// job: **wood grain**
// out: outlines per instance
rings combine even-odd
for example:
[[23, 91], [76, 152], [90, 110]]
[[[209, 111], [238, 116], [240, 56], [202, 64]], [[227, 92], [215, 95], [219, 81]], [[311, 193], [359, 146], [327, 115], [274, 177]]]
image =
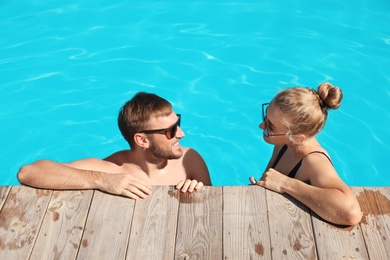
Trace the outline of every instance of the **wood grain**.
[[273, 259], [317, 259], [317, 255], [316, 250], [312, 227], [311, 217], [308, 208], [293, 198], [287, 195], [283, 195], [267, 190], [266, 193], [268, 209], [268, 217], [269, 221], [270, 237], [272, 245], [272, 255]]
[[78, 191], [56, 191], [36, 189], [24, 186], [0, 187], [0, 259], [180, 259], [222, 259], [226, 260], [249, 259], [389, 259], [390, 251], [390, 187], [352, 187], [364, 213], [361, 223], [351, 227], [343, 227], [327, 223], [295, 199], [287, 195], [282, 195], [257, 186], [207, 187], [194, 194], [183, 194], [169, 186], [154, 186], [153, 193], [146, 199], [137, 201], [127, 198], [90, 190]]
[[222, 238], [223, 234], [222, 229], [222, 187], [205, 187], [200, 191], [193, 194], [180, 194], [180, 200], [177, 238], [176, 239], [176, 246], [175, 259], [222, 259]]
[[132, 224], [127, 259], [173, 259], [175, 251], [175, 243], [180, 193], [169, 186], [163, 186], [153, 190], [153, 196], [152, 196], [144, 200], [139, 200], [136, 202]]
[[80, 242], [79, 251], [77, 258], [82, 260], [87, 259], [125, 259], [134, 207], [134, 200], [127, 198], [104, 193], [99, 191], [94, 191], [93, 201], [92, 201], [83, 236]]
[[39, 260], [48, 259], [75, 259], [77, 254], [81, 238], [83, 233], [86, 220], [91, 202], [93, 192], [91, 189], [86, 191], [56, 191], [54, 192], [45, 215], [40, 231], [37, 237], [36, 244], [32, 252], [30, 259], [35, 259]]
[[390, 259], [390, 189], [380, 188], [372, 188], [368, 189], [359, 187], [354, 187], [353, 189], [360, 203], [363, 212], [363, 218], [360, 224], [360, 228], [363, 233], [365, 244], [369, 255], [371, 259]]
[[19, 259], [28, 258], [35, 243], [36, 237], [40, 230], [40, 227], [50, 199], [53, 191], [35, 189], [27, 187], [13, 186], [0, 213], [0, 259]]
[[223, 237], [224, 259], [271, 259], [271, 254], [270, 239], [268, 221], [267, 206], [265, 198], [265, 189], [258, 186], [239, 186], [235, 187], [223, 187], [223, 203], [224, 207], [223, 214]]
[[6, 186], [0, 186], [0, 210], [1, 210], [4, 204], [9, 192], [10, 192], [11, 188], [12, 187]]

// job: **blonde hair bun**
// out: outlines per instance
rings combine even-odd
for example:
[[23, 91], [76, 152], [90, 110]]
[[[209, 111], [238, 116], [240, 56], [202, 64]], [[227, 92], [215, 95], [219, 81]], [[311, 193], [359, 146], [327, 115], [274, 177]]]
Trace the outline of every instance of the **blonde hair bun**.
[[324, 107], [331, 109], [335, 109], [339, 108], [343, 96], [342, 92], [340, 88], [336, 86], [333, 86], [331, 83], [325, 82], [318, 86], [318, 90], [317, 92], [320, 99]]

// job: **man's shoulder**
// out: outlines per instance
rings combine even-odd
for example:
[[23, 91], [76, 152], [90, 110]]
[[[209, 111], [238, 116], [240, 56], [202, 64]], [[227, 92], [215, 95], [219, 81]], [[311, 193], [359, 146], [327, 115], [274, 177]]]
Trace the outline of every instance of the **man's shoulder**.
[[191, 156], [195, 155], [196, 156], [200, 154], [194, 149], [189, 147], [182, 147], [183, 155], [183, 156], [188, 155], [186, 156]]
[[116, 152], [103, 159], [103, 160], [107, 162], [112, 163], [119, 165], [124, 163], [125, 162], [130, 158], [131, 158], [131, 154], [130, 150], [122, 150], [117, 152]]
[[181, 147], [181, 148], [183, 152], [184, 153], [188, 152], [190, 150], [194, 150], [192, 148], [186, 147]]
[[103, 159], [103, 160], [108, 161], [113, 160], [117, 160], [123, 158], [124, 158], [129, 155], [129, 151], [131, 150], [121, 150], [123, 151], [119, 151], [112, 154]]
[[99, 158], [84, 158], [86, 159], [82, 159], [68, 163], [66, 163], [64, 164], [75, 168], [87, 170], [97, 170], [102, 168], [103, 166], [104, 168], [106, 167], [110, 164], [112, 164], [110, 162], [103, 160]]
[[192, 148], [186, 147], [184, 148], [183, 149], [183, 154], [182, 159], [187, 161], [190, 160], [202, 160], [202, 157], [199, 152]]

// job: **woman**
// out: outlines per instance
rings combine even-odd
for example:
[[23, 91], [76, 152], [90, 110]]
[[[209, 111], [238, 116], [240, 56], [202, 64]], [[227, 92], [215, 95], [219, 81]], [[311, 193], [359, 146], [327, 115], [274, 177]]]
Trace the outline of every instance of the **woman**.
[[250, 177], [250, 183], [281, 193], [287, 193], [307, 206], [322, 218], [332, 223], [343, 225], [354, 225], [360, 222], [362, 215], [360, 207], [356, 197], [348, 186], [339, 177], [326, 150], [316, 140], [315, 135], [323, 128], [326, 121], [329, 109], [337, 109], [340, 105], [342, 97], [341, 90], [329, 83], [321, 83], [317, 91], [307, 88], [297, 87], [286, 89], [277, 94], [269, 104], [263, 104], [263, 121], [259, 126], [263, 131], [263, 137], [266, 142], [274, 145], [273, 154], [261, 179], [257, 182], [254, 177]]

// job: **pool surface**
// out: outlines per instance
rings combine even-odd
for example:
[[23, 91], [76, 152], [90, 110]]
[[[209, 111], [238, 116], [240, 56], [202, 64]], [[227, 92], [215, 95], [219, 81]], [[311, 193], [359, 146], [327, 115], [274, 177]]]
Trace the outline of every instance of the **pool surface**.
[[176, 113], [182, 113], [182, 126], [186, 136], [180, 144], [195, 148], [204, 158], [209, 168], [214, 185], [248, 185], [248, 176], [260, 177], [271, 155], [272, 147], [264, 142], [258, 126], [261, 121], [261, 104], [269, 101], [281, 89], [298, 85], [316, 88], [319, 83], [328, 81], [344, 90], [344, 97], [340, 110], [330, 111], [328, 122], [318, 139], [330, 154], [341, 177], [350, 186], [390, 186], [386, 160], [390, 154], [390, 75], [390, 2], [386, 0], [378, 1], [253, 1], [222, 1], [133, 1], [126, 3], [119, 1], [1, 1], [0, 6], [0, 116], [1, 128], [0, 185], [19, 185], [15, 175], [21, 166], [39, 159], [49, 159], [64, 162], [87, 157], [104, 157], [118, 150], [127, 149], [127, 144], [122, 138], [116, 124], [117, 113], [121, 105], [139, 91], [153, 92], [171, 101]]

